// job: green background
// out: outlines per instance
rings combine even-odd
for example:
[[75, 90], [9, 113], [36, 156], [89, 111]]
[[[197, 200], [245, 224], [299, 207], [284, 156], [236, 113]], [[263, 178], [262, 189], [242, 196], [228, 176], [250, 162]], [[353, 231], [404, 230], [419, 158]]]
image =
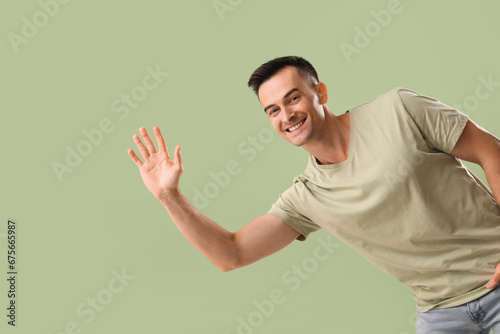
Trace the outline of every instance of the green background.
[[[236, 160], [241, 169], [201, 211], [230, 231], [235, 231], [250, 220], [265, 213], [280, 194], [305, 167], [307, 153], [275, 135], [257, 150], [252, 160], [237, 148], [252, 148], [249, 137], [268, 134], [269, 125], [260, 104], [245, 82], [258, 65], [277, 56], [300, 55], [311, 61], [329, 90], [329, 106], [336, 115], [399, 86], [407, 87], [456, 107], [472, 101], [481, 76], [500, 82], [499, 1], [400, 1], [401, 12], [392, 15], [387, 25], [373, 31], [368, 45], [348, 59], [340, 49], [341, 42], [355, 46], [355, 28], [376, 27], [372, 11], [387, 10], [391, 1], [266, 1], [262, 0], [120, 1], [74, 1], [59, 5], [59, 11], [16, 51], [9, 38], [10, 33], [21, 35], [25, 17], [33, 23], [33, 15], [43, 10], [37, 1], [3, 2], [0, 9], [1, 32], [0, 89], [2, 174], [0, 201], [2, 209], [0, 240], [2, 277], [6, 276], [6, 219], [15, 219], [18, 225], [18, 315], [16, 328], [6, 325], [7, 281], [0, 281], [2, 332], [62, 334], [67, 323], [76, 322], [81, 333], [237, 333], [238, 317], [246, 319], [256, 310], [255, 302], [263, 302], [277, 288], [286, 298], [259, 327], [243, 333], [414, 333], [415, 306], [410, 289], [378, 270], [343, 244], [293, 291], [281, 275], [314, 254], [318, 238], [327, 239], [325, 231], [318, 231], [305, 242], [295, 242], [281, 251], [250, 266], [229, 272], [220, 272], [181, 235], [160, 203], [148, 192], [126, 150], [135, 147], [131, 137], [143, 125], [150, 131], [157, 124], [162, 130], [170, 149], [181, 143], [185, 169], [180, 188], [190, 200], [212, 180], [209, 174], [223, 171], [229, 161]], [[107, 117], [114, 127], [71, 172], [64, 173], [60, 183], [53, 169], [54, 160], [65, 165], [67, 145], [74, 149], [86, 138], [81, 131], [94, 129]], [[149, 66], [170, 74], [122, 120], [111, 108], [113, 101], [141, 84]], [[488, 98], [461, 110], [496, 136], [500, 136], [500, 87], [494, 87]], [[113, 276], [113, 269], [136, 277], [88, 322], [77, 311], [78, 306], [105, 290]], [[467, 164], [485, 182], [481, 168]], [[222, 13], [213, 4], [228, 5]]]

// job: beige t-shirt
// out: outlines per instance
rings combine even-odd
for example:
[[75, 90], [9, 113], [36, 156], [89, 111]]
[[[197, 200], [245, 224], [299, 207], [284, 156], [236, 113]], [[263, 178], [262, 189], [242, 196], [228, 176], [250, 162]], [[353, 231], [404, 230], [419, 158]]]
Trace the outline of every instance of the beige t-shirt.
[[371, 101], [350, 110], [350, 142], [347, 160], [334, 164], [319, 165], [314, 157], [310, 155], [306, 171], [294, 178], [293, 185], [280, 195], [269, 211], [302, 234], [296, 239], [304, 241], [310, 233], [322, 228], [355, 250], [377, 267], [411, 288], [419, 311], [456, 306], [480, 297], [490, 291], [484, 287], [500, 261], [500, 208], [489, 188], [484, 184], [456, 158], [450, 155], [468, 120], [467, 116], [435, 99], [404, 88], [396, 88]]

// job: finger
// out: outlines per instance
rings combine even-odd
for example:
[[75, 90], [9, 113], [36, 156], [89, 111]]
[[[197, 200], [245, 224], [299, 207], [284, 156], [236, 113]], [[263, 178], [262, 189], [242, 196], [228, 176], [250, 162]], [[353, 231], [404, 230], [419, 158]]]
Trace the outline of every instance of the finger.
[[486, 286], [486, 288], [491, 289], [497, 286], [498, 284], [498, 279], [495, 279], [494, 278], [490, 279], [490, 280]]
[[165, 151], [167, 154], [168, 157], [168, 152], [166, 144], [164, 139], [160, 130], [156, 125], [153, 129], [154, 132], [156, 137], [156, 141], [158, 146], [158, 149], [160, 152]]
[[178, 166], [178, 167], [182, 167], [182, 157], [180, 151], [180, 145], [177, 145], [174, 151], [174, 155], [175, 159], [174, 164]]
[[148, 150], [150, 154], [156, 153], [156, 150], [154, 145], [147, 131], [144, 127], [141, 127], [139, 130], [142, 136]]
[[128, 151], [127, 151], [129, 155], [135, 164], [140, 168], [143, 164], [141, 160], [140, 160], [132, 149], [128, 149]]
[[146, 159], [149, 157], [149, 153], [146, 148], [143, 144], [141, 140], [137, 134], [136, 133], [133, 137], [133, 139], [143, 158]]
[[497, 286], [500, 281], [500, 263], [496, 268], [496, 270], [493, 276], [487, 284], [486, 287], [490, 289], [491, 289]]

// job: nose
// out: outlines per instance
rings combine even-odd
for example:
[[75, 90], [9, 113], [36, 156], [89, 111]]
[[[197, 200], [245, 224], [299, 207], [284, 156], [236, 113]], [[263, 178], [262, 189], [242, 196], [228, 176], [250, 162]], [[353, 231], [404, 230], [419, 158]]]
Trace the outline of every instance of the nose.
[[282, 117], [283, 115], [283, 122], [289, 123], [289, 122], [293, 121], [296, 116], [296, 113], [290, 108], [285, 107], [284, 109], [283, 107]]

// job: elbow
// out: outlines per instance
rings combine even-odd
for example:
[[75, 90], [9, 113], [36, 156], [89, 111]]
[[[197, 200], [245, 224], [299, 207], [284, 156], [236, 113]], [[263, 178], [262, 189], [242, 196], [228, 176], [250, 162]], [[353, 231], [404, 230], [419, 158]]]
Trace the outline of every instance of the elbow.
[[217, 268], [223, 272], [228, 272], [242, 267], [245, 266], [235, 260], [233, 263], [218, 263], [216, 264]]
[[235, 236], [236, 236], [233, 232], [231, 235], [232, 243], [232, 247], [227, 249], [226, 250], [226, 256], [224, 260], [220, 262], [214, 263], [217, 267], [217, 268], [223, 272], [228, 272], [234, 270], [243, 266], [242, 263], [241, 255], [235, 241]]
[[218, 264], [216, 265], [219, 270], [223, 272], [228, 272], [236, 269], [241, 267], [242, 266], [234, 265], [222, 264]]
[[239, 268], [244, 267], [250, 264], [251, 263], [236, 262], [232, 264], [217, 264], [217, 266], [221, 271], [226, 272], [234, 270]]
[[236, 255], [234, 258], [232, 258], [230, 262], [220, 263], [216, 263], [217, 268], [223, 272], [228, 272], [239, 268], [243, 266], [240, 260]]
[[227, 272], [231, 271], [235, 269], [237, 269], [237, 267], [223, 266], [218, 266], [218, 269], [223, 272]]

